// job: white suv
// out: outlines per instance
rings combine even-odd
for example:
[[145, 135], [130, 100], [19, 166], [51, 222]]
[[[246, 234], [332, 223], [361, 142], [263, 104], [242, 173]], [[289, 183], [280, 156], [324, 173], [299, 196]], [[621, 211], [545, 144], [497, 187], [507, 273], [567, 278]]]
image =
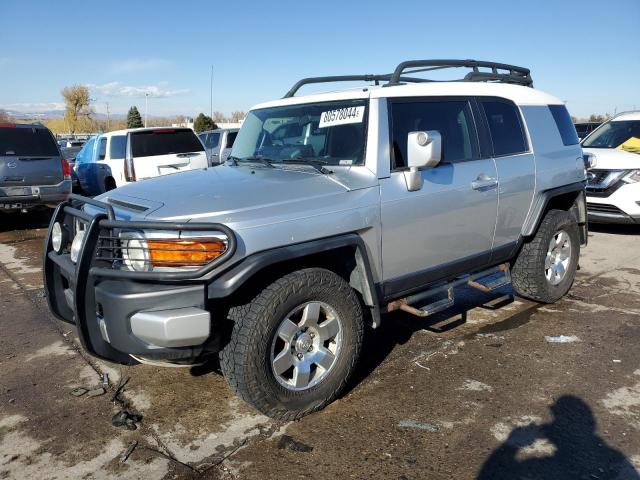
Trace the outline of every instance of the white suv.
[[597, 223], [640, 223], [640, 111], [621, 113], [602, 125], [583, 140], [582, 144], [585, 157], [591, 157], [591, 162], [596, 166], [588, 172], [587, 196], [588, 216], [590, 221]]

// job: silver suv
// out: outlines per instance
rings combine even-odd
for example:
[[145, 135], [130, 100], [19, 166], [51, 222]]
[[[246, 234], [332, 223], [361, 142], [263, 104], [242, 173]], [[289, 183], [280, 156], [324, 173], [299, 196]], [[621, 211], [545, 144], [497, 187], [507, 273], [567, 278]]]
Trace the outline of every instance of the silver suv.
[[[585, 165], [574, 127], [561, 100], [533, 89], [529, 69], [490, 62], [426, 60], [400, 63], [393, 74], [313, 78], [300, 81], [281, 99], [254, 107], [247, 116], [225, 165], [205, 170], [186, 172], [125, 186], [92, 199], [75, 196], [58, 208], [46, 239], [45, 268], [47, 296], [51, 310], [60, 319], [76, 323], [84, 347], [93, 355], [120, 363], [195, 364], [217, 354], [228, 383], [247, 403], [275, 418], [294, 419], [324, 407], [339, 395], [357, 365], [366, 328], [380, 326], [385, 311], [400, 310], [422, 317], [452, 306], [455, 287], [464, 283], [486, 292], [511, 281], [517, 294], [541, 302], [554, 302], [567, 293], [574, 279], [581, 245], [586, 245]], [[296, 97], [301, 85], [342, 80], [381, 83], [350, 90]], [[417, 76], [420, 72], [449, 67], [469, 67], [464, 81], [429, 82]]]

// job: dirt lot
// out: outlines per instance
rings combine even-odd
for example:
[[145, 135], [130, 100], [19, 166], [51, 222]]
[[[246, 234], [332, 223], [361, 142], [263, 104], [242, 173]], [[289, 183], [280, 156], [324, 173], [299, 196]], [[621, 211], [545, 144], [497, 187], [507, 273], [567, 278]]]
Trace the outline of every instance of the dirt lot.
[[[569, 296], [556, 304], [545, 306], [507, 297], [509, 288], [491, 297], [461, 288], [455, 308], [425, 322], [402, 314], [384, 317], [382, 328], [370, 333], [359, 373], [343, 397], [323, 411], [292, 423], [276, 423], [258, 414], [235, 398], [220, 375], [210, 368], [163, 369], [147, 366], [121, 367], [97, 361], [78, 350], [72, 326], [55, 321], [48, 313], [42, 291], [41, 249], [47, 215], [32, 214], [15, 217], [0, 217], [0, 479], [241, 478], [542, 479], [640, 479], [640, 270], [639, 229], [608, 227], [591, 231], [589, 246], [583, 252], [578, 278]], [[124, 405], [111, 401], [117, 383], [128, 379], [122, 399], [129, 411], [143, 415], [136, 431], [113, 427], [110, 420]], [[103, 396], [72, 396], [73, 389], [101, 387], [102, 372], [108, 372], [110, 384]], [[122, 453], [136, 445], [125, 462]]]

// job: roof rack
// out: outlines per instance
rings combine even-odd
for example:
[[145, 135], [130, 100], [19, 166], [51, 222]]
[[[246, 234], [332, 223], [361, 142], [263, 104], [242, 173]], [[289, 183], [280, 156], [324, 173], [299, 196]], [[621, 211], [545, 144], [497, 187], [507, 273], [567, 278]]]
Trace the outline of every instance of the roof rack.
[[[411, 74], [444, 69], [465, 67], [473, 69], [461, 79], [453, 81], [482, 82], [496, 82], [516, 84], [525, 86], [533, 87], [533, 83], [529, 69], [512, 65], [486, 61], [466, 60], [414, 60], [400, 63], [392, 74], [372, 74], [312, 77], [301, 79], [285, 94], [284, 98], [293, 97], [302, 86], [310, 84], [339, 82], [358, 81], [375, 82], [376, 86], [383, 82], [388, 82], [383, 86], [391, 86], [406, 83], [436, 82], [436, 80], [406, 76], [405, 74]], [[491, 71], [480, 71], [478, 67], [491, 69]]]
[[[473, 70], [467, 73], [463, 78], [456, 81], [485, 82], [498, 82], [515, 84], [532, 87], [533, 83], [529, 69], [512, 65], [494, 62], [470, 60], [420, 60], [406, 61], [399, 64], [396, 68], [387, 86], [402, 84], [402, 73], [416, 73], [451, 68], [470, 68]], [[491, 69], [490, 72], [479, 71], [478, 67]], [[501, 69], [505, 73], [500, 73]]]

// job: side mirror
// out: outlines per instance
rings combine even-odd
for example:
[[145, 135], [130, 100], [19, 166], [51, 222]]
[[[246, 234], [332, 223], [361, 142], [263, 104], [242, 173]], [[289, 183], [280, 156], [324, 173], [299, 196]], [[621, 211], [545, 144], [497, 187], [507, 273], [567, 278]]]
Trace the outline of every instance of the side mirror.
[[416, 191], [421, 189], [422, 183], [422, 179], [419, 168], [432, 168], [438, 165], [441, 159], [442, 147], [442, 141], [440, 133], [434, 130], [429, 131], [418, 131], [409, 133], [407, 143], [407, 165], [410, 170], [404, 172], [405, 179], [408, 191]]

